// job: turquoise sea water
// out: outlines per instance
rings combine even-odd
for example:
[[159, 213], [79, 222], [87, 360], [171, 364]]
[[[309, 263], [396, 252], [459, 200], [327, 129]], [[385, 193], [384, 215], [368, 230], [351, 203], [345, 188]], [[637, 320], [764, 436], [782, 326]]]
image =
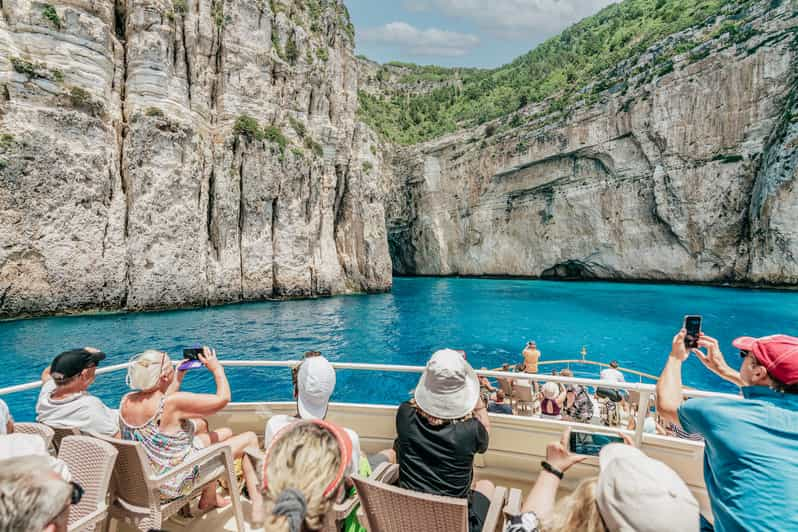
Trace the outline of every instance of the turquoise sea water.
[[[396, 278], [393, 293], [367, 296], [348, 296], [323, 299], [243, 304], [206, 309], [117, 315], [47, 318], [0, 323], [0, 387], [35, 380], [51, 358], [64, 349], [86, 345], [99, 347], [109, 355], [106, 364], [120, 363], [146, 348], [161, 348], [180, 359], [182, 347], [201, 343], [215, 346], [222, 359], [296, 360], [305, 350], [318, 349], [334, 361], [423, 365], [435, 348], [450, 347], [464, 349], [474, 367], [496, 367], [505, 361], [517, 363], [526, 340], [536, 339], [544, 359], [578, 358], [584, 344], [590, 359], [607, 362], [615, 358], [624, 366], [658, 375], [670, 349], [670, 342], [686, 314], [703, 314], [705, 333], [717, 336], [730, 363], [736, 366], [740, 358], [729, 343], [736, 335], [798, 334], [798, 293], [692, 286], [436, 278]], [[418, 378], [413, 375], [339, 371], [334, 401], [392, 404], [405, 399]], [[290, 371], [286, 369], [227, 368], [235, 401], [291, 400]], [[685, 369], [685, 384], [722, 392], [736, 389], [708, 372], [697, 360], [689, 360]], [[100, 376], [91, 391], [115, 407], [125, 389], [123, 373]], [[37, 392], [26, 392], [3, 397], [18, 420], [32, 420]], [[183, 389], [211, 391], [212, 381], [204, 370], [194, 370], [187, 375]]]

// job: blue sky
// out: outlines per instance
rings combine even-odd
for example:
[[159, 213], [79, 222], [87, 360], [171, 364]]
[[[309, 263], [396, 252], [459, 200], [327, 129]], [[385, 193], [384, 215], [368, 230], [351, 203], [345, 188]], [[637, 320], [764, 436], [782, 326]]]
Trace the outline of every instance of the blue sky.
[[449, 66], [497, 67], [528, 51], [549, 37], [557, 34], [570, 25], [618, 0], [345, 0], [357, 31], [357, 52], [382, 63], [393, 60]]

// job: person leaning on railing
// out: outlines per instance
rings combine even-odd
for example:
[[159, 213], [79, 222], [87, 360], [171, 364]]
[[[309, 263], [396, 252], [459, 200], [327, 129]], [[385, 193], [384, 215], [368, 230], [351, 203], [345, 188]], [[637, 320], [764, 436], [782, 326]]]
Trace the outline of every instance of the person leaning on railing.
[[622, 435], [627, 444], [616, 443], [605, 446], [599, 454], [599, 476], [585, 479], [567, 496], [555, 504], [557, 492], [564, 474], [575, 464], [585, 460], [588, 456], [574, 455], [568, 449], [570, 431], [569, 427], [563, 434], [560, 441], [549, 443], [546, 449], [546, 460], [541, 463], [542, 468], [518, 515], [509, 516], [504, 532], [618, 532], [635, 531], [658, 532], [697, 532], [699, 528], [699, 506], [689, 489], [677, 474], [664, 463], [650, 458], [633, 446], [628, 436]]
[[65, 481], [38, 456], [27, 456], [0, 461], [0, 531], [51, 532], [66, 532], [71, 506], [79, 503], [84, 490], [77, 483]]
[[[704, 334], [699, 335], [698, 348], [688, 350], [685, 345], [686, 330], [682, 329], [673, 339], [670, 355], [657, 385], [657, 409], [661, 417], [691, 433], [698, 433], [705, 438], [704, 477], [711, 503], [715, 529], [721, 531], [798, 530], [798, 505], [795, 501], [798, 494], [798, 338], [785, 335], [776, 335], [759, 338], [741, 337], [734, 340], [733, 345], [740, 350], [742, 360], [739, 372], [730, 368], [721, 351], [717, 340]], [[682, 365], [691, 352], [712, 372], [740, 387], [745, 401], [722, 397], [694, 398], [682, 403]]]

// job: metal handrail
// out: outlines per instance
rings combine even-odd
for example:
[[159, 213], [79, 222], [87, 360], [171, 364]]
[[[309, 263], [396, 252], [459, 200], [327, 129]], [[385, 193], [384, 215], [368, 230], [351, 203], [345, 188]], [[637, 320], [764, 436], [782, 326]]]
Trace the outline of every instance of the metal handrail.
[[[569, 384], [580, 384], [590, 386], [600, 386], [604, 388], [630, 390], [654, 393], [657, 387], [653, 384], [620, 382], [585, 378], [523, 373], [486, 370], [476, 370], [476, 374], [488, 377], [535, 381], [558, 382]], [[331, 362], [334, 369], [366, 371], [383, 371], [405, 373], [423, 373], [425, 366], [413, 366], [359, 363]], [[299, 364], [302, 360], [273, 361], [231, 360], [219, 361], [224, 367], [258, 367], [289, 368]], [[41, 380], [8, 387], [0, 388], [0, 396], [39, 388], [42, 384]], [[682, 389], [685, 397], [717, 397], [740, 398], [732, 394], [691, 389]], [[120, 371], [127, 368], [128, 362], [103, 368], [98, 368], [95, 374], [100, 375]], [[172, 362], [176, 364], [183, 363], [183, 359]]]
[[[648, 406], [655, 393], [655, 386], [650, 384], [634, 383], [620, 383], [613, 381], [605, 381], [598, 379], [590, 379], [539, 374], [520, 373], [484, 370], [476, 370], [477, 374], [482, 376], [518, 380], [541, 381], [588, 385], [616, 389], [633, 390], [641, 392], [640, 397], [640, 406], [638, 410], [636, 421], [636, 427], [633, 438], [634, 444], [638, 447], [642, 445], [644, 421], [648, 411]], [[332, 362], [334, 369], [349, 370], [400, 372], [405, 373], [420, 373], [424, 371], [425, 366], [412, 366], [354, 363]], [[293, 367], [302, 361], [297, 360], [283, 361], [247, 361], [228, 360], [220, 361], [223, 366], [230, 367], [262, 367], [285, 368]], [[41, 380], [29, 383], [7, 387], [0, 389], [0, 396], [39, 388], [42, 384]], [[683, 395], [690, 397], [719, 397], [740, 398], [730, 394], [689, 389], [683, 389]], [[95, 373], [99, 375], [111, 373], [126, 369], [129, 363], [124, 363], [98, 369]], [[172, 362], [178, 364], [183, 360]]]
[[[570, 364], [577, 364], [596, 365], [602, 367], [609, 368], [613, 367], [609, 364], [590, 360], [580, 359], [569, 359], [567, 360], [541, 361], [538, 362], [538, 366]], [[621, 367], [614, 368], [624, 373], [628, 373], [652, 380], [657, 381], [659, 377], [646, 373], [635, 370]]]

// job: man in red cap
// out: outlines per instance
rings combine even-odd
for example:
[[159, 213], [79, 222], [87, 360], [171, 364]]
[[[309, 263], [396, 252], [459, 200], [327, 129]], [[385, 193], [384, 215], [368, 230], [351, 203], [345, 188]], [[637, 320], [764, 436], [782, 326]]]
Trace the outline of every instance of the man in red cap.
[[[759, 338], [741, 337], [734, 340], [733, 345], [740, 350], [742, 361], [739, 372], [727, 365], [716, 339], [702, 334], [697, 344], [707, 352], [695, 348], [688, 351], [684, 341], [686, 332], [683, 328], [673, 339], [671, 354], [657, 384], [657, 410], [662, 417], [689, 432], [700, 434], [705, 440], [704, 465], [704, 480], [710, 497], [715, 531], [731, 531], [798, 530], [798, 504], [794, 503], [798, 488], [798, 338], [785, 335], [775, 335]], [[681, 368], [691, 351], [707, 368], [721, 377], [740, 386], [744, 400], [722, 397], [694, 398], [682, 404]]]

